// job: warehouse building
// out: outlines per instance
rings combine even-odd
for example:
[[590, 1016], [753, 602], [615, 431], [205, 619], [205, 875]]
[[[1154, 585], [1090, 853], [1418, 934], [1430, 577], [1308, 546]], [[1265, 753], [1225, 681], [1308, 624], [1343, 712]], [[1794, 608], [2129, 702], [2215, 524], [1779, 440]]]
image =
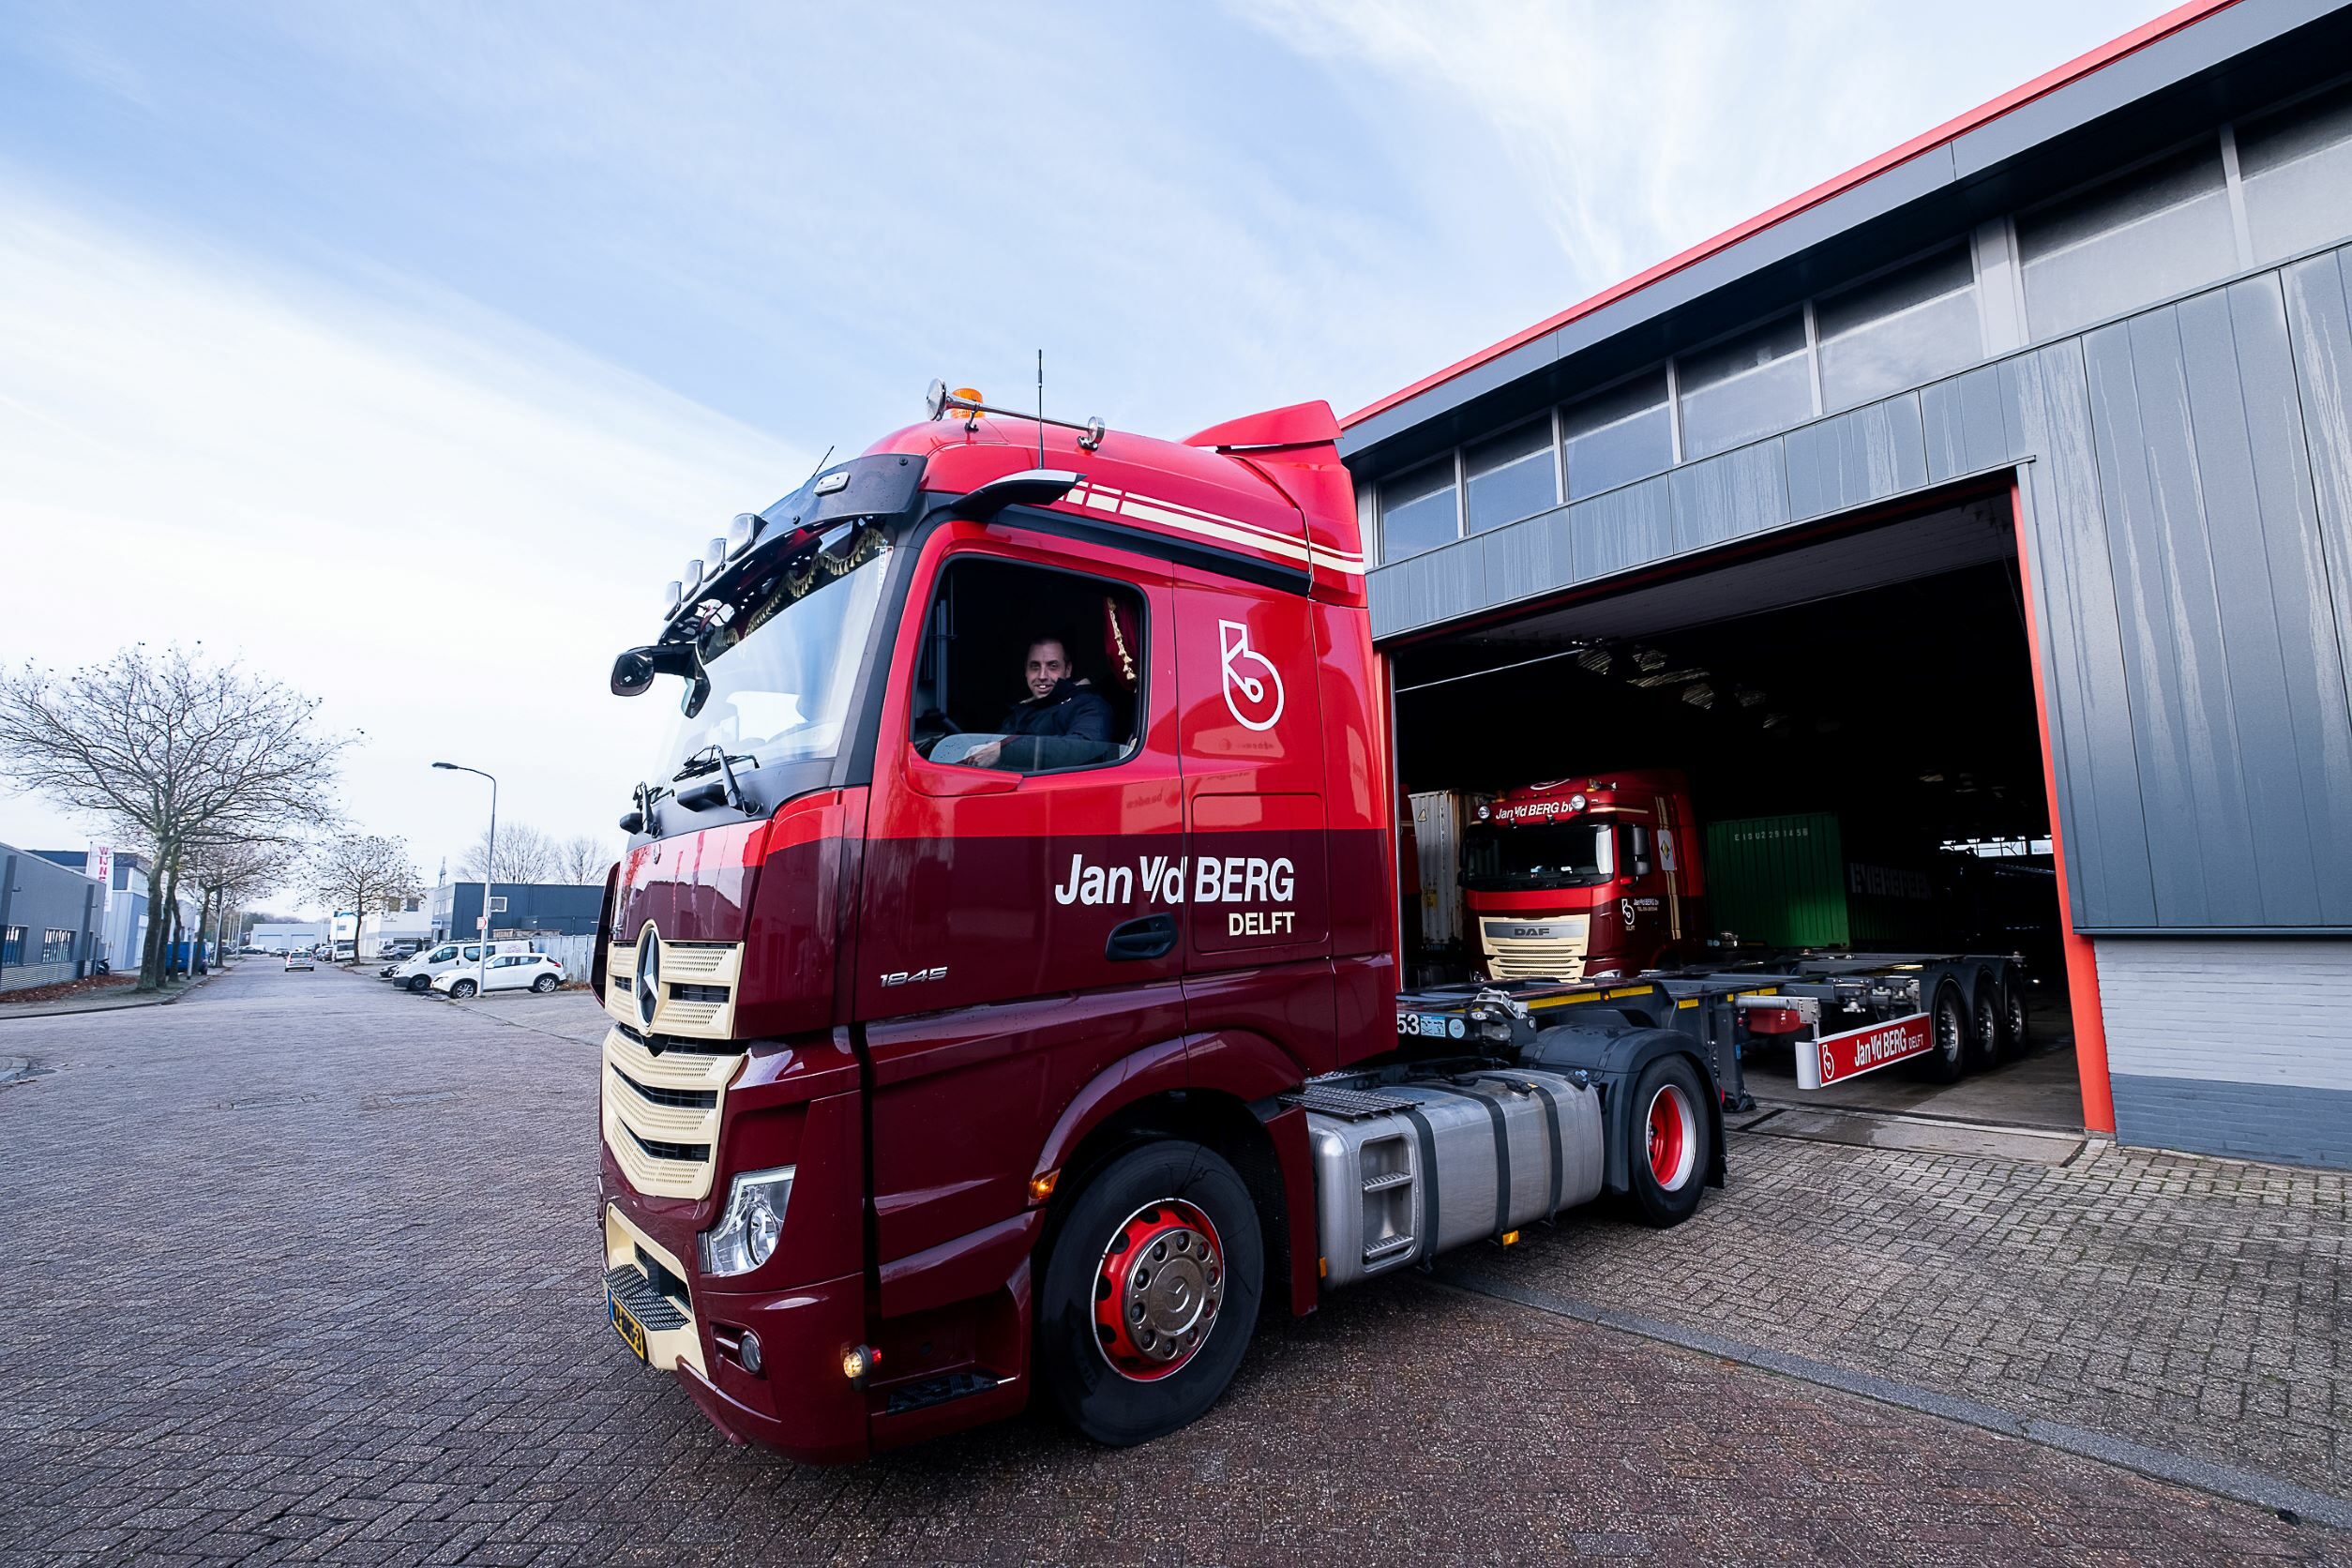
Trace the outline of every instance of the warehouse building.
[[[490, 936], [499, 939], [594, 935], [600, 920], [605, 891], [601, 884], [570, 884], [499, 882], [491, 887]], [[434, 940], [474, 936], [482, 929], [483, 883], [476, 882], [444, 882], [432, 893], [430, 912]]]
[[105, 884], [34, 853], [0, 844], [0, 994], [86, 977], [96, 955], [105, 910]]
[[2133, 1143], [2352, 1167], [2352, 9], [2295, 0], [2201, 0], [1349, 417], [1342, 445], [1364, 512], [1375, 632], [1395, 659], [1399, 763], [1409, 791], [1487, 790], [1609, 767], [1684, 767], [1703, 814], [1869, 813], [2044, 867], [2056, 1025], [2071, 1026], [2083, 1123]]

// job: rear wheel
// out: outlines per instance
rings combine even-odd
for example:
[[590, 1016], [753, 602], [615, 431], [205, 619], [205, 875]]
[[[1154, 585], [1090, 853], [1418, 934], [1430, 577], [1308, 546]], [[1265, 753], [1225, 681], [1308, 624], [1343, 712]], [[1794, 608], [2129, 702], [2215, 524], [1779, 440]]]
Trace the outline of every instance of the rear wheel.
[[475, 994], [477, 987], [475, 981], [468, 979], [461, 979], [452, 983], [451, 993], [454, 1000], [468, 1000]]
[[1629, 1151], [1629, 1195], [1635, 1214], [1646, 1224], [1662, 1229], [1680, 1224], [1697, 1208], [1712, 1159], [1710, 1124], [1696, 1071], [1685, 1057], [1669, 1056], [1651, 1063], [1638, 1078], [1633, 1100], [1635, 1146]]
[[1978, 984], [1973, 1009], [1973, 1028], [1968, 1064], [1972, 1071], [1983, 1071], [1993, 1067], [2000, 1059], [2003, 1037], [2002, 1014], [1998, 991], [1989, 978], [1981, 978]]
[[1931, 1080], [1939, 1083], [1956, 1082], [1965, 1072], [1975, 1026], [1968, 1007], [1957, 987], [1947, 983], [1937, 994], [1931, 1017], [1931, 1050], [1922, 1061], [1922, 1070]]
[[1062, 1224], [1044, 1272], [1038, 1312], [1036, 1364], [1065, 1417], [1088, 1438], [1118, 1447], [1142, 1442], [1178, 1429], [1204, 1413], [1227, 1386], [1251, 1342], [1262, 1290], [1263, 1255], [1259, 1215], [1241, 1176], [1215, 1152], [1190, 1141], [1168, 1140], [1132, 1149], [1106, 1165], [1079, 1193]]
[[2014, 1058], [2023, 1056], [2028, 1048], [2029, 1024], [2025, 988], [2021, 980], [2013, 974], [2009, 977], [2003, 990], [2002, 1052], [2006, 1057]]
[[547, 994], [556, 988], [557, 983], [556, 977], [550, 974], [542, 974], [534, 980], [531, 988], [535, 993]]

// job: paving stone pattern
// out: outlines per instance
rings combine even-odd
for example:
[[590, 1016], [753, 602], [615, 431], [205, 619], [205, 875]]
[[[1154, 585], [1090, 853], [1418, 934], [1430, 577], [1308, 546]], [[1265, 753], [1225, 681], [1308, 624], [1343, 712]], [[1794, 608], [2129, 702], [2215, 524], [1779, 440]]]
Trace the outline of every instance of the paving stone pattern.
[[1565, 1225], [1515, 1262], [1518, 1281], [1578, 1299], [2128, 1438], [2143, 1444], [2284, 1477], [2317, 1490], [2352, 1498], [2352, 1230], [2345, 1173], [2230, 1162], [2093, 1142], [2068, 1167], [1807, 1142], [1733, 1133], [1732, 1182], [1662, 1247], [1650, 1233], [1621, 1223]]
[[[4, 1044], [47, 1070], [0, 1093], [0, 1228], [16, 1266], [0, 1352], [0, 1563], [741, 1563], [775, 1560], [1670, 1561], [2352, 1562], [2352, 1539], [2041, 1447], [1407, 1278], [1343, 1296], [1304, 1324], [1269, 1324], [1229, 1397], [1188, 1433], [1133, 1451], [1100, 1451], [1035, 1418], [845, 1470], [813, 1470], [723, 1444], [671, 1380], [631, 1364], [600, 1319], [596, 1258], [593, 1005], [574, 996], [449, 1006], [349, 975], [234, 973], [178, 1006], [12, 1025]], [[1739, 1185], [1695, 1227], [1663, 1236], [1614, 1224], [1573, 1226], [1495, 1261], [1591, 1297], [1596, 1267], [1691, 1282], [1690, 1309], [1761, 1338], [1754, 1303], [1799, 1313], [1788, 1249], [1839, 1264], [1811, 1288], [1842, 1303], [1884, 1302], [1896, 1276], [1933, 1274], [1936, 1252], [1988, 1229], [2086, 1268], [2082, 1226], [1998, 1213], [2008, 1174], [1959, 1161], [1890, 1181], [1872, 1152], [1745, 1139]], [[2203, 1203], [2194, 1183], [2256, 1180], [2125, 1162], [2086, 1184], [2103, 1229], [2139, 1235], [2148, 1322], [2179, 1275], [2136, 1205]], [[2297, 1206], [2285, 1191], [2258, 1254], [2242, 1230], [2190, 1239], [2225, 1284], [2261, 1259], [2273, 1297], [2308, 1288], [2284, 1235]], [[1829, 1235], [1852, 1217], [1817, 1200], [1870, 1174], [1896, 1231]], [[1884, 1363], [1914, 1364], [1951, 1334], [1901, 1334], [1880, 1316], [1867, 1341]], [[2007, 1281], [2002, 1311], [2050, 1310], [2022, 1281]]]

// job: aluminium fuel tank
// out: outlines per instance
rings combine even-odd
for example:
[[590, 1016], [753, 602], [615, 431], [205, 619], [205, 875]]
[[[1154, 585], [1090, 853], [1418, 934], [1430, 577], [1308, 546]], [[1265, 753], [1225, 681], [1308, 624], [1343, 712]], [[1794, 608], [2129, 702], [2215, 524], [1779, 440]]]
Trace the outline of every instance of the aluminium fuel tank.
[[1597, 1093], [1558, 1073], [1500, 1066], [1392, 1082], [1341, 1075], [1310, 1081], [1292, 1101], [1306, 1109], [1317, 1189], [1319, 1245], [1333, 1288], [1406, 1266], [1471, 1242], [1495, 1237], [1594, 1199], [1603, 1185], [1605, 1137]]

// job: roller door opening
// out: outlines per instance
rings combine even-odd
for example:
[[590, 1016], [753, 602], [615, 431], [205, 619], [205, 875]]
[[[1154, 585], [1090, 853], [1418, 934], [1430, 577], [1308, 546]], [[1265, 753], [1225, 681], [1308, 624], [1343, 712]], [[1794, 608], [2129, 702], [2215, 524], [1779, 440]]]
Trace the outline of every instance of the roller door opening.
[[[1812, 1093], [1807, 1100], [2033, 1126], [2083, 1126], [2034, 664], [2007, 491], [1952, 497], [1900, 516], [1844, 519], [1794, 540], [1697, 559], [1627, 584], [1391, 648], [1407, 828], [1406, 963], [1418, 981], [1546, 972], [1582, 979], [1665, 965], [1705, 968], [1770, 952], [2015, 953], [2025, 959], [2024, 1045], [1983, 1056], [1954, 1084], [1900, 1066]], [[1758, 1098], [1797, 1098], [1790, 1052], [1767, 1049], [1746, 1063]]]

